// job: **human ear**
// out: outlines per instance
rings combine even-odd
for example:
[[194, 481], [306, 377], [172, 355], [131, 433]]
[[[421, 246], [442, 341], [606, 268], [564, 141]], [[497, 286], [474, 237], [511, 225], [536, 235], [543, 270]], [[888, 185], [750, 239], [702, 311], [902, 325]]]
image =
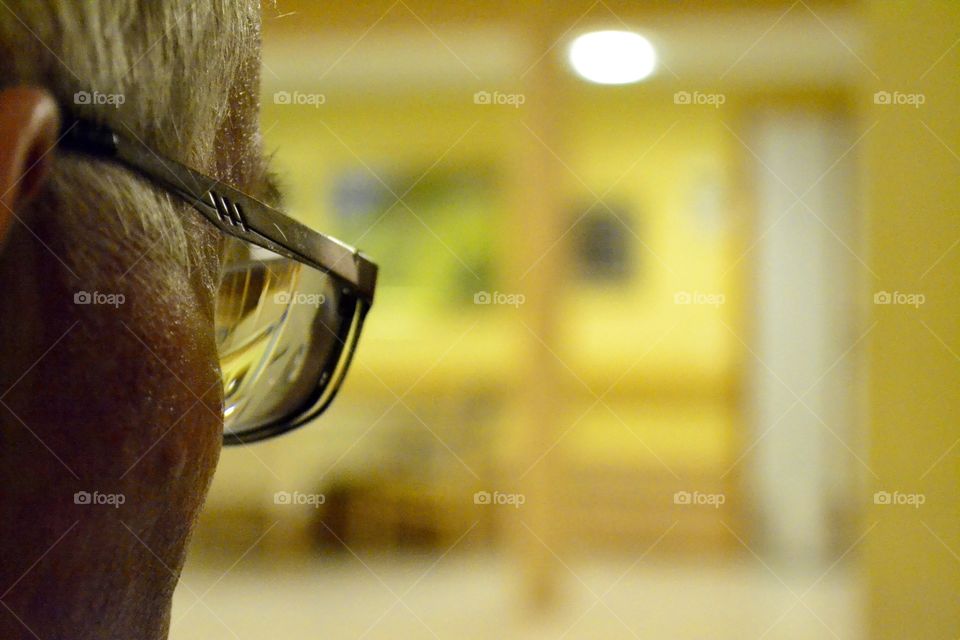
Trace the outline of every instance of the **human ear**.
[[18, 209], [23, 207], [37, 192], [47, 177], [52, 159], [50, 152], [56, 143], [59, 132], [59, 110], [56, 102], [50, 93], [40, 88], [24, 86], [15, 86], [0, 91], [0, 246], [2, 246]]

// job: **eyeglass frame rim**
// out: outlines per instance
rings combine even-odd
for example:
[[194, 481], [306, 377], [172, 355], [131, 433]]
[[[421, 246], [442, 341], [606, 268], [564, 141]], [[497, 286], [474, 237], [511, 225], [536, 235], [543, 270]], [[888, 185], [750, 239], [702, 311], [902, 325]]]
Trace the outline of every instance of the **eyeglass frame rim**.
[[[354, 298], [354, 317], [342, 327], [345, 331], [343, 338], [335, 335], [334, 337], [340, 345], [337, 358], [331, 361], [329, 369], [331, 377], [326, 386], [316, 388], [292, 414], [289, 419], [279, 419], [239, 432], [223, 433], [223, 442], [225, 446], [245, 445], [269, 439], [300, 428], [323, 413], [336, 398], [346, 377], [353, 359], [366, 317], [370, 308], [363, 299]], [[334, 377], [338, 369], [342, 370], [339, 376]]]

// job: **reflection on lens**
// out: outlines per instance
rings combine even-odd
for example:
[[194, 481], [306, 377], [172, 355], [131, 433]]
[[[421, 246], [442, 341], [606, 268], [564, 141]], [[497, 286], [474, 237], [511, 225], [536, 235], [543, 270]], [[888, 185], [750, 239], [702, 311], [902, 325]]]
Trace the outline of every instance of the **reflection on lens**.
[[239, 434], [297, 417], [314, 404], [342, 351], [342, 334], [350, 319], [342, 315], [342, 294], [334, 279], [325, 273], [242, 241], [231, 240], [226, 250], [216, 309], [216, 336], [223, 379], [224, 401], [224, 429], [226, 434]]

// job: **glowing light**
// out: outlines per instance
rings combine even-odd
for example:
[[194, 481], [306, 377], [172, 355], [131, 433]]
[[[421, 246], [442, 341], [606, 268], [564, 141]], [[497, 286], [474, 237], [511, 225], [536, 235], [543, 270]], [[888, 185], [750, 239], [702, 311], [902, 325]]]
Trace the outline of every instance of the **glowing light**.
[[569, 47], [569, 60], [576, 73], [588, 81], [600, 84], [617, 85], [637, 82], [647, 77], [653, 72], [656, 62], [656, 53], [651, 43], [641, 35], [627, 31], [614, 31], [610, 30], [586, 33], [576, 38]]

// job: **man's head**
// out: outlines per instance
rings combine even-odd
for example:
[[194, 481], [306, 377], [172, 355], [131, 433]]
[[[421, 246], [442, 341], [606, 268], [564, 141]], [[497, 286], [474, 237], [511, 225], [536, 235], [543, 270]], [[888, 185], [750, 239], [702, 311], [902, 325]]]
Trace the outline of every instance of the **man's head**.
[[118, 165], [60, 153], [54, 148], [65, 109], [100, 122], [238, 188], [257, 191], [263, 172], [258, 133], [259, 6], [242, 0], [135, 0], [5, 0], [0, 15], [0, 389], [0, 638], [152, 638], [165, 636], [171, 597], [192, 525], [208, 487], [221, 445], [222, 395], [213, 331], [213, 301], [218, 278], [219, 239], [214, 229], [188, 206]]

